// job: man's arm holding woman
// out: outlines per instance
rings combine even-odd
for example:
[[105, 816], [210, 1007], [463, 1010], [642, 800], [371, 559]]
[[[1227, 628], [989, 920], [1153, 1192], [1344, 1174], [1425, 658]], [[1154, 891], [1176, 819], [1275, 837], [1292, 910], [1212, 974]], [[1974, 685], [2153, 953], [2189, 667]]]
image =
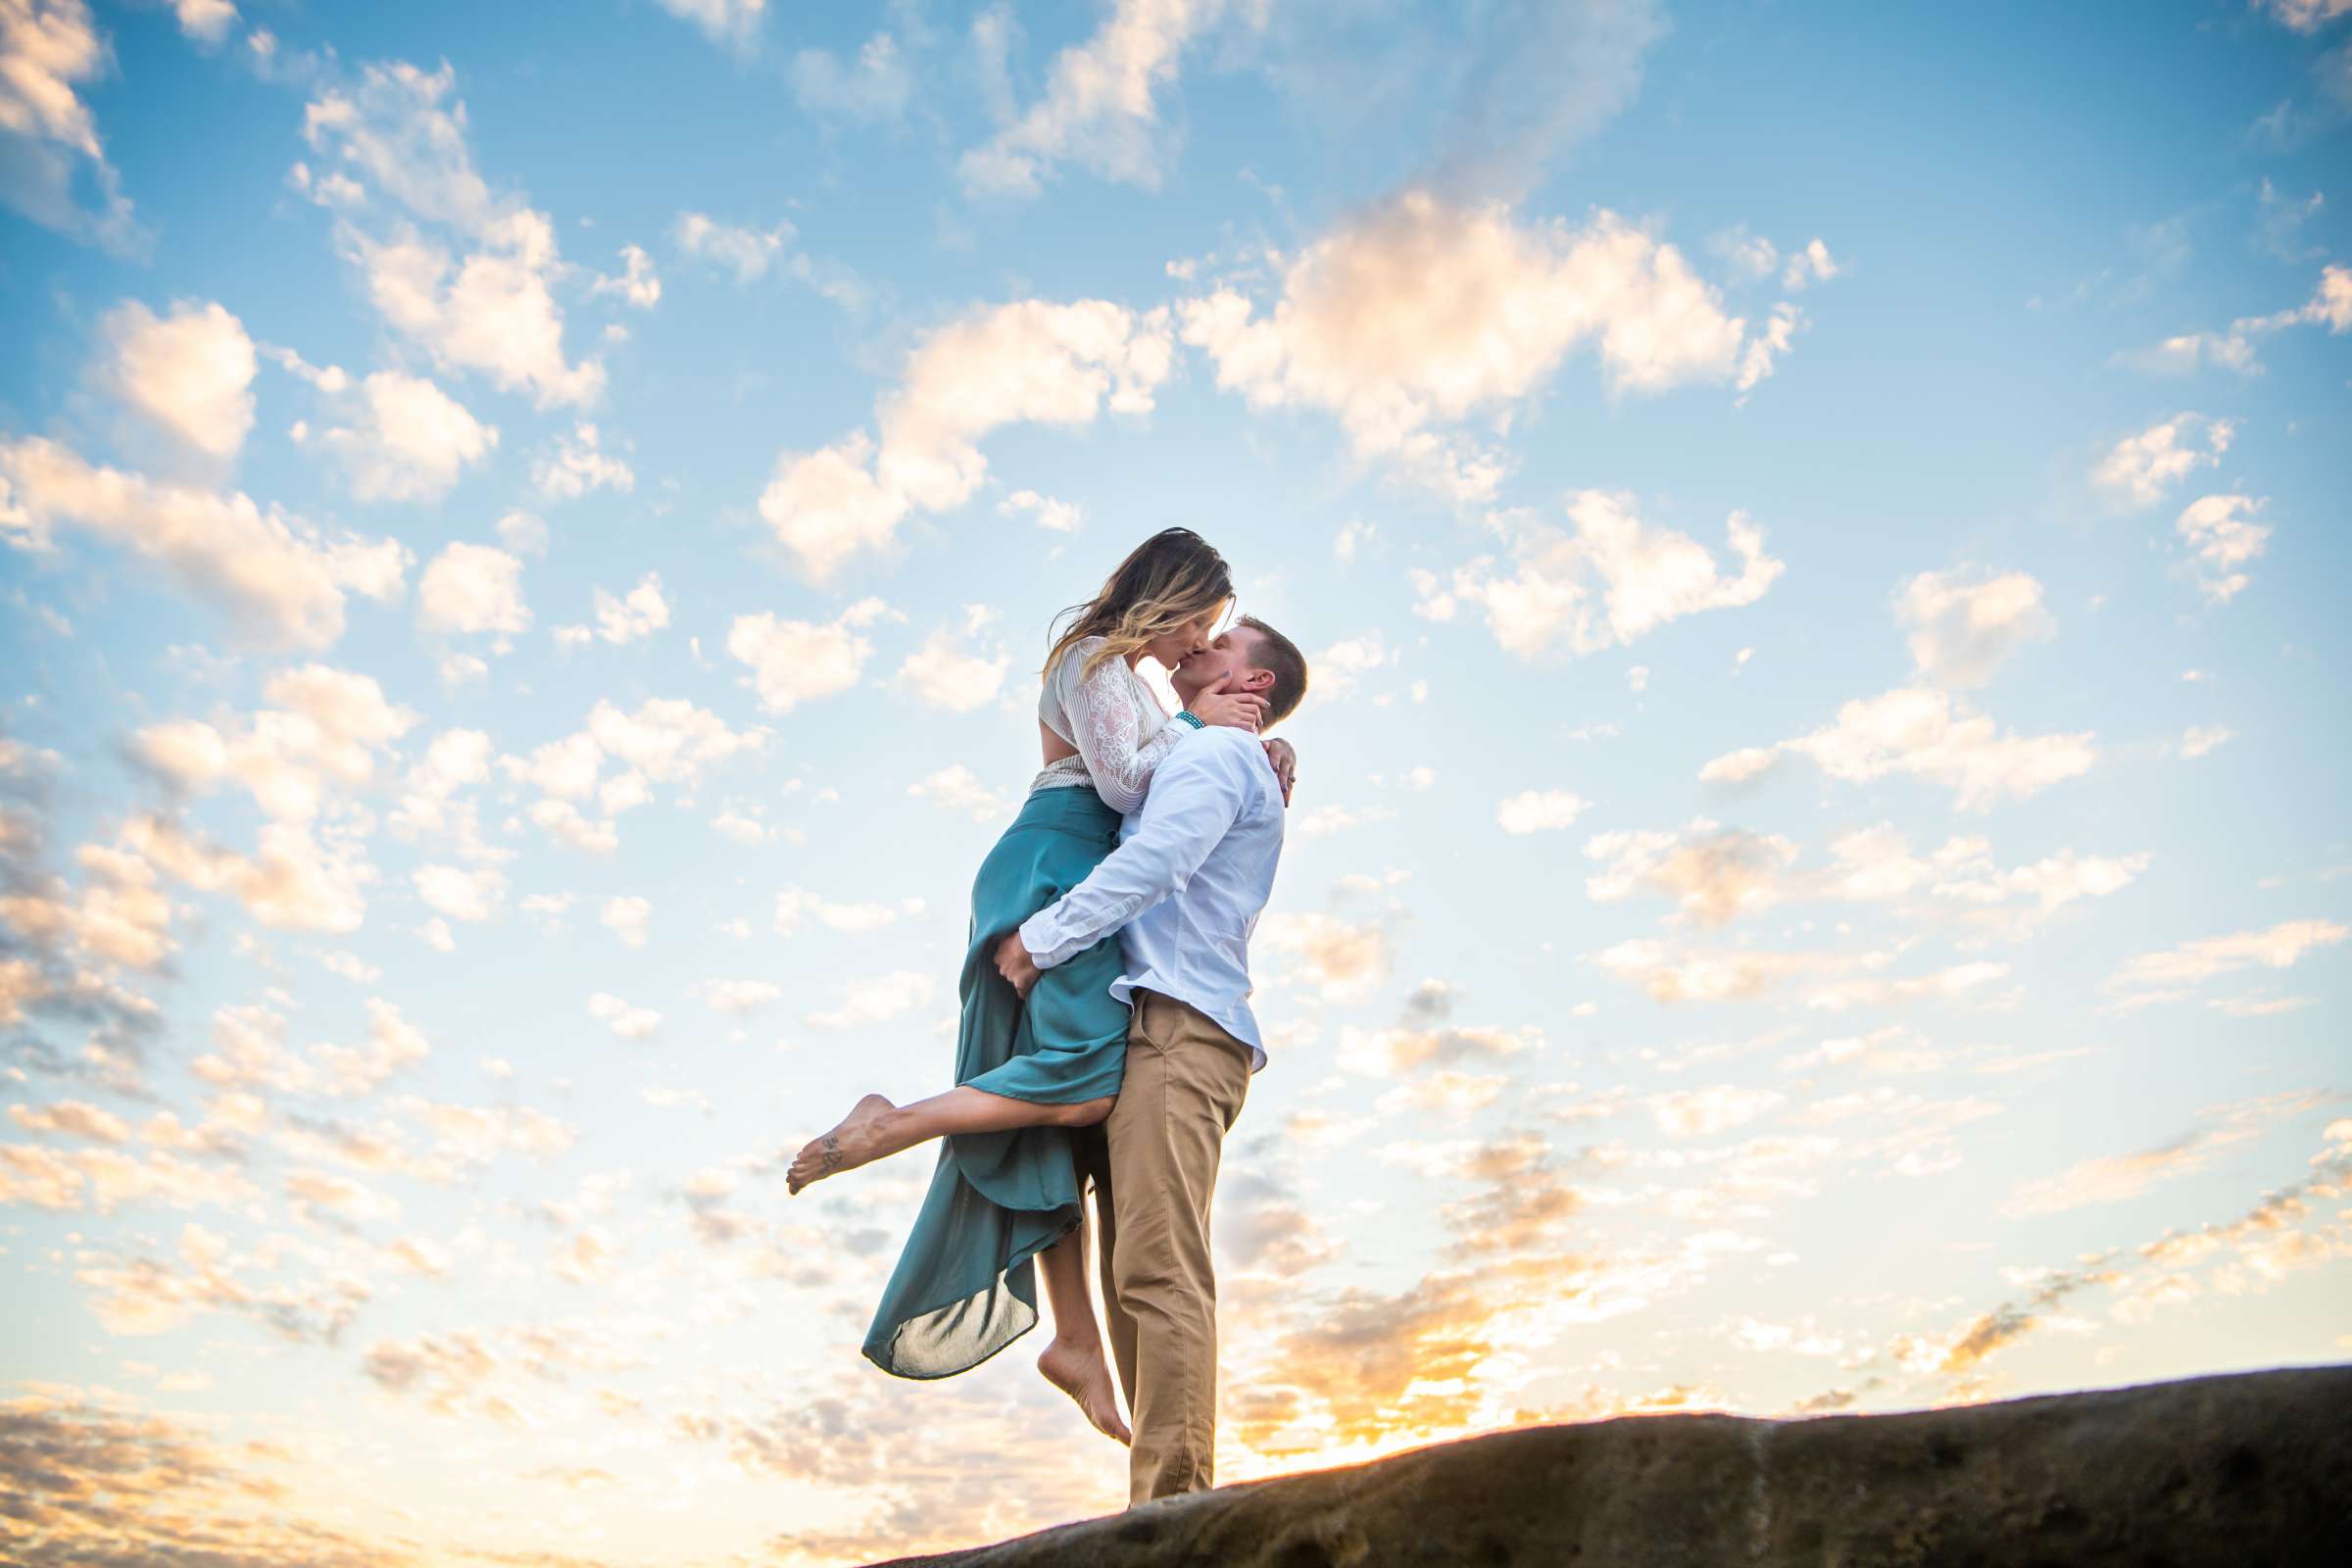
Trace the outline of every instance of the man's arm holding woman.
[[1159, 763], [1135, 829], [1073, 890], [1032, 916], [999, 943], [995, 957], [1000, 971], [1024, 998], [1041, 970], [1058, 964], [1183, 888], [1243, 810], [1250, 797], [1246, 769], [1264, 765], [1254, 738], [1242, 745], [1205, 730], [1193, 744], [1178, 747]]

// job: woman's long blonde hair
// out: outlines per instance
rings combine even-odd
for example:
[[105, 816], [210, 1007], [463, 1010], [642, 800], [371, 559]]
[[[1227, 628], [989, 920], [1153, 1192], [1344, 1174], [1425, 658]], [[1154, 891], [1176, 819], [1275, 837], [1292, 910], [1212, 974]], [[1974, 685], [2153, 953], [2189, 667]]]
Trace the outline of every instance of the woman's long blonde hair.
[[1080, 673], [1083, 679], [1110, 659], [1122, 659], [1205, 612], [1221, 614], [1234, 596], [1229, 568], [1219, 553], [1192, 529], [1171, 526], [1144, 541], [1112, 572], [1093, 599], [1066, 608], [1054, 618], [1056, 625], [1073, 616], [1054, 639], [1040, 677], [1049, 677], [1063, 654], [1080, 639], [1100, 635], [1106, 641], [1089, 656]]

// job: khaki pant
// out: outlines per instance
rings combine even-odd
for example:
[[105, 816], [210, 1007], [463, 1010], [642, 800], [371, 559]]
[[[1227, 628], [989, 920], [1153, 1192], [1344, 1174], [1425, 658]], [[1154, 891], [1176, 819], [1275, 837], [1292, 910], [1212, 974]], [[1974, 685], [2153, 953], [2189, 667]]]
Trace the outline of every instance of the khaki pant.
[[1136, 990], [1122, 1084], [1109, 1118], [1076, 1140], [1081, 1172], [1096, 1185], [1102, 1286], [1109, 1344], [1131, 1414], [1130, 1505], [1213, 1486], [1217, 1376], [1215, 1287], [1210, 1255], [1210, 1207], [1223, 1138], [1242, 1110], [1253, 1060], [1250, 1049], [1191, 1005], [1161, 994]]

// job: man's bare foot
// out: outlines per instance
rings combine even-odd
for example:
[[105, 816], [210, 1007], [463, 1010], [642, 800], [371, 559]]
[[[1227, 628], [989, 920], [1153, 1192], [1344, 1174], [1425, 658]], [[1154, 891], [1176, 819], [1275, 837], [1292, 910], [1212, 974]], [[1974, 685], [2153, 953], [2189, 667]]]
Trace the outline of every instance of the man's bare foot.
[[1054, 1339], [1038, 1357], [1037, 1366], [1047, 1380], [1072, 1397], [1097, 1429], [1124, 1445], [1131, 1445], [1132, 1433], [1120, 1416], [1109, 1370], [1099, 1343], [1089, 1348]]
[[863, 1096], [840, 1124], [804, 1147], [788, 1168], [788, 1190], [794, 1195], [816, 1180], [862, 1165], [875, 1157], [877, 1151], [872, 1125], [879, 1113], [896, 1108], [893, 1102], [877, 1093]]

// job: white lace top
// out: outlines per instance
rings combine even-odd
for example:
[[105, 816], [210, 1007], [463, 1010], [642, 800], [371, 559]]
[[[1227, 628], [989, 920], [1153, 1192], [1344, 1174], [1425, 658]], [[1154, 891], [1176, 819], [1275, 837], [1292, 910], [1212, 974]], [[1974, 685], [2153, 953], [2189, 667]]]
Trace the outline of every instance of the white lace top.
[[1153, 692], [1122, 658], [1105, 659], [1089, 678], [1079, 678], [1087, 659], [1105, 640], [1098, 636], [1083, 638], [1066, 650], [1043, 686], [1038, 716], [1056, 736], [1077, 749], [1077, 755], [1047, 764], [1031, 781], [1030, 791], [1092, 784], [1107, 806], [1123, 813], [1142, 803], [1154, 768], [1186, 731], [1172, 722]]

